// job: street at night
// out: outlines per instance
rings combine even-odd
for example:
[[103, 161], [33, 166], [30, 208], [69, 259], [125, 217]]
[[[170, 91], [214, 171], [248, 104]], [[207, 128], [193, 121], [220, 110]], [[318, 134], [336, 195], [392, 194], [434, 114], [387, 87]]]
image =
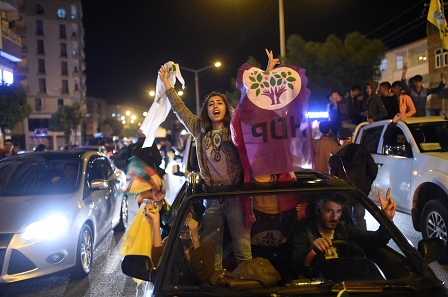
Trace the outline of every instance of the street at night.
[[[69, 297], [90, 296], [106, 297], [113, 296], [133, 297], [136, 293], [136, 284], [132, 278], [123, 274], [121, 270], [121, 257], [119, 253], [119, 249], [123, 243], [123, 232], [119, 232], [115, 233], [111, 232], [98, 247], [95, 251], [94, 266], [89, 276], [82, 280], [70, 281], [68, 275], [60, 275], [42, 278], [11, 284], [0, 292], [0, 296], [9, 297], [23, 296], [36, 297], [61, 296]], [[421, 233], [414, 231], [411, 225], [409, 224], [410, 216], [398, 212], [395, 217], [394, 222], [416, 248], [421, 237]], [[167, 201], [174, 197], [185, 178], [168, 174], [164, 177], [167, 187]], [[438, 278], [446, 282], [448, 281], [448, 265], [443, 266], [435, 262], [429, 265], [436, 274]], [[137, 203], [131, 199], [129, 203], [130, 213], [130, 220], [134, 218], [137, 211]], [[367, 216], [367, 221], [369, 225], [369, 219]]]

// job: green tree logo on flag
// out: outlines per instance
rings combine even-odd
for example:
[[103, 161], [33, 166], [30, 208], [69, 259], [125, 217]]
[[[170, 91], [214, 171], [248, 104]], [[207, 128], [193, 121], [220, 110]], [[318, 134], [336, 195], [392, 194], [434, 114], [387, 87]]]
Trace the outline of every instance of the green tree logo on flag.
[[243, 82], [247, 89], [248, 98], [258, 107], [264, 109], [273, 110], [282, 108], [288, 104], [299, 94], [302, 84], [299, 74], [294, 70], [288, 67], [280, 67], [268, 72], [254, 67], [244, 72], [243, 77]]

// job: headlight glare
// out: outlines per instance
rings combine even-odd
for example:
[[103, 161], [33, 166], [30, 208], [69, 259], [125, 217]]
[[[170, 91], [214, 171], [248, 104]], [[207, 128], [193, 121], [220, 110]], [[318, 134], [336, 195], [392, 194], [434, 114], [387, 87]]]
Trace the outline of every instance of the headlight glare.
[[55, 238], [59, 236], [65, 232], [68, 223], [68, 219], [65, 216], [57, 215], [56, 216], [52, 216], [46, 219], [31, 223], [25, 229], [21, 236], [22, 239], [27, 241], [36, 240]]

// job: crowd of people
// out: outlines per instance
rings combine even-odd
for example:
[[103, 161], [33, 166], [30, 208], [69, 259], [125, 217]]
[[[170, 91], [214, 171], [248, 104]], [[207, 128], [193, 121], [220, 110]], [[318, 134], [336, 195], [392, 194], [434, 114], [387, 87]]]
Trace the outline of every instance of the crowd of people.
[[427, 116], [426, 109], [427, 97], [432, 94], [440, 93], [444, 88], [445, 84], [445, 74], [441, 73], [439, 86], [435, 88], [427, 88], [423, 87], [423, 77], [420, 75], [416, 75], [407, 81], [406, 75], [408, 69], [406, 62], [403, 66], [401, 79], [392, 83], [385, 81], [379, 84], [375, 93], [371, 84], [367, 83], [362, 92], [360, 85], [355, 85], [351, 88], [349, 96], [344, 97], [340, 95], [338, 91], [333, 90], [327, 95], [331, 102], [329, 106], [329, 115], [332, 130], [335, 134], [342, 127], [348, 128], [353, 132], [357, 125], [367, 121], [370, 123], [381, 120], [388, 119], [393, 119], [396, 114], [400, 114], [402, 118]]
[[[243, 197], [236, 199], [205, 199], [204, 204], [193, 206], [184, 224], [187, 228], [181, 235], [182, 244], [185, 250], [186, 261], [190, 262], [193, 272], [201, 282], [208, 282], [212, 274], [223, 269], [223, 256], [222, 252], [224, 223], [228, 227], [233, 243], [233, 253], [238, 264], [251, 261], [253, 257], [263, 256], [263, 249], [253, 249], [254, 245], [253, 238], [255, 225], [263, 222], [263, 216], [285, 218], [280, 226], [287, 238], [299, 238], [302, 231], [294, 229], [299, 209], [307, 207], [299, 202], [300, 198], [293, 195], [274, 195], [275, 197], [268, 196], [252, 197], [255, 216], [248, 225], [245, 214]], [[353, 88], [351, 98], [342, 98], [338, 92], [330, 92], [331, 108], [331, 121], [322, 122], [320, 126], [322, 137], [315, 142], [317, 170], [334, 174], [341, 177], [341, 172], [345, 173], [347, 179], [359, 180], [363, 185], [359, 188], [367, 195], [377, 172], [371, 162], [371, 154], [362, 147], [351, 142], [351, 136], [356, 124], [364, 119], [379, 120], [378, 114], [386, 116], [391, 112], [399, 113], [398, 98], [390, 92], [391, 84], [381, 84], [382, 97], [393, 97], [390, 103], [384, 104], [386, 100], [373, 93], [371, 86], [367, 84], [365, 88], [365, 96], [360, 94], [360, 88]], [[224, 94], [213, 92], [206, 97], [199, 115], [192, 113], [179, 97], [169, 82], [169, 69], [162, 65], [158, 72], [173, 110], [179, 120], [195, 139], [200, 172], [205, 190], [212, 191], [221, 187], [243, 184], [243, 175], [239, 152], [232, 139], [230, 124], [234, 109]], [[310, 247], [316, 254], [320, 252], [326, 253], [332, 245], [330, 236], [323, 244], [321, 237], [337, 228], [341, 213], [340, 206], [346, 207], [353, 215], [357, 231], [346, 233], [357, 238], [371, 238], [366, 230], [364, 218], [364, 209], [350, 201], [340, 202], [344, 199], [336, 199], [336, 205], [330, 200], [319, 203], [317, 218], [322, 217], [314, 223], [317, 230], [316, 240], [309, 243], [305, 251], [302, 245], [293, 248], [294, 261], [299, 261], [295, 267], [308, 266], [310, 261], [306, 255]], [[164, 247], [164, 239], [168, 235], [161, 230], [161, 214], [157, 211], [165, 195], [153, 195], [144, 196], [148, 201], [145, 205], [146, 218], [152, 226], [152, 253], [153, 265], [157, 266]], [[266, 176], [251, 177], [252, 182], [269, 182], [282, 180], [295, 181], [295, 176], [292, 171]], [[383, 209], [392, 220], [396, 206], [388, 191]], [[267, 51], [268, 59], [267, 72], [272, 71], [279, 62], [270, 51]], [[338, 131], [337, 137], [340, 143], [333, 141], [333, 131]], [[396, 101], [396, 108], [392, 110], [393, 102], [394, 97]], [[294, 215], [293, 219], [287, 220], [289, 213]], [[305, 243], [306, 235], [302, 234], [301, 240]], [[330, 158], [330, 151], [334, 151], [334, 157]], [[359, 170], [364, 170], [366, 174], [359, 174]], [[331, 222], [325, 222], [331, 216]]]

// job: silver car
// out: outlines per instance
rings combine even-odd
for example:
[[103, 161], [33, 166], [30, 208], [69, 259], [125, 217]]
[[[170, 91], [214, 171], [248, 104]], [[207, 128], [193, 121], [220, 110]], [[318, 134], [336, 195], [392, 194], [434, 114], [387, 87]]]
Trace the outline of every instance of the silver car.
[[128, 223], [128, 206], [127, 198], [120, 190], [125, 184], [125, 175], [104, 156], [92, 151], [44, 151], [24, 154], [2, 159], [0, 165], [0, 284], [25, 280], [70, 269], [72, 279], [84, 278], [91, 271], [93, 263], [93, 250], [110, 231], [124, 231]]

